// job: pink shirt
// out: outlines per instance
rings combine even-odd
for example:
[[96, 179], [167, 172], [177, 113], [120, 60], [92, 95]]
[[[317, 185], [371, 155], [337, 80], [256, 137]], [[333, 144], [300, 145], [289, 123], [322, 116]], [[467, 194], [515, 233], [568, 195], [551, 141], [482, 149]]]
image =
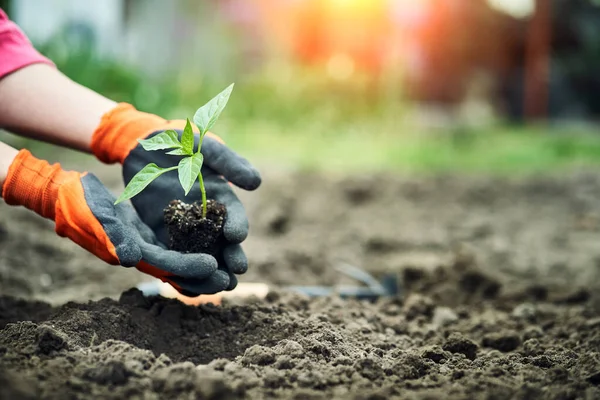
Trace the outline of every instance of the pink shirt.
[[36, 63], [43, 63], [55, 66], [52, 62], [40, 54], [32, 45], [28, 38], [16, 24], [8, 19], [8, 15], [0, 8], [0, 79], [5, 76], [23, 67]]

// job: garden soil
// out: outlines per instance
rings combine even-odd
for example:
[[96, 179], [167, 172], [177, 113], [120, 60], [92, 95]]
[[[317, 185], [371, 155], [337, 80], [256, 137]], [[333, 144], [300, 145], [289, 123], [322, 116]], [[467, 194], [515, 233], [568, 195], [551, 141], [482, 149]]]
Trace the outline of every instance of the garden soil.
[[[52, 232], [52, 224], [24, 210], [0, 205], [0, 399], [270, 399], [600, 399], [600, 173], [579, 172], [512, 179], [456, 176], [407, 178], [384, 174], [346, 177], [301, 173], [268, 174], [258, 192], [241, 194], [250, 217], [251, 235], [244, 244], [251, 266], [240, 282], [266, 282], [273, 287], [265, 299], [228, 300], [222, 305], [186, 306], [173, 299], [146, 298], [134, 286], [146, 278], [134, 270], [107, 265]], [[379, 279], [392, 274], [400, 283], [400, 294], [375, 301], [343, 300], [334, 296], [311, 299], [285, 288], [289, 285], [360, 284], [337, 271], [342, 264], [362, 268]], [[120, 190], [113, 170], [107, 170], [102, 177], [114, 190]]]

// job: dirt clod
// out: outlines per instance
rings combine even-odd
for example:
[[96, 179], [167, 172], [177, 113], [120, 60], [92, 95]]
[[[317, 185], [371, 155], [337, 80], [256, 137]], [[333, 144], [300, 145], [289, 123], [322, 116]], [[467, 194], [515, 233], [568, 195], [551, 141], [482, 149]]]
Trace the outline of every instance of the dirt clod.
[[188, 204], [180, 200], [172, 200], [164, 211], [164, 221], [167, 226], [169, 237], [169, 249], [185, 253], [204, 253], [216, 255], [221, 243], [223, 239], [223, 228], [226, 216], [226, 209], [224, 205], [213, 200], [207, 200], [207, 211], [206, 218], [202, 218], [202, 202], [198, 201]]
[[459, 353], [465, 355], [468, 359], [473, 360], [476, 358], [476, 354], [478, 349], [478, 345], [476, 343], [459, 333], [455, 332], [450, 335], [442, 346], [443, 350], [453, 353]]
[[42, 326], [38, 331], [37, 344], [37, 351], [44, 355], [49, 355], [54, 352], [58, 352], [68, 347], [67, 340], [62, 333], [59, 332], [52, 328], [46, 326]]
[[[353, 399], [534, 399], [555, 400], [600, 398], [600, 308], [599, 229], [582, 229], [575, 223], [585, 214], [600, 215], [600, 176], [595, 170], [590, 174], [512, 179], [451, 177], [409, 179], [386, 175], [366, 175], [357, 180], [300, 173], [266, 181], [259, 191], [248, 195], [240, 191], [253, 230], [243, 245], [250, 265], [240, 282], [264, 282], [274, 287], [266, 299], [226, 301], [222, 306], [187, 307], [177, 301], [145, 296], [133, 287], [146, 277], [134, 269], [110, 267], [71, 242], [57, 237], [52, 224], [28, 211], [0, 204], [5, 235], [0, 236], [0, 388], [0, 399], [325, 399], [330, 400]], [[335, 296], [313, 299], [287, 291], [286, 285], [356, 285], [335, 268], [341, 262], [364, 268], [378, 280], [390, 275], [401, 277], [399, 295], [374, 301], [344, 300]]]
[[130, 370], [128, 370], [122, 362], [112, 360], [103, 364], [87, 369], [82, 375], [84, 379], [103, 385], [109, 384], [116, 385], [121, 385], [126, 383], [132, 374]]
[[594, 385], [600, 385], [600, 371], [594, 373], [587, 378], [587, 381]]
[[432, 324], [436, 327], [443, 327], [451, 324], [458, 321], [459, 317], [451, 308], [447, 307], [436, 307], [433, 313]]
[[488, 334], [483, 337], [482, 345], [485, 347], [488, 347], [499, 350], [503, 352], [508, 352], [512, 351], [516, 349], [520, 346], [521, 342], [521, 338], [516, 332], [512, 331], [506, 332], [496, 332]]
[[275, 357], [272, 350], [268, 348], [261, 346], [256, 345], [247, 349], [244, 354], [242, 358], [242, 363], [248, 365], [252, 364], [261, 365], [267, 365], [271, 364], [275, 361]]
[[515, 307], [512, 312], [512, 315], [516, 318], [522, 319], [530, 321], [534, 321], [536, 317], [536, 309], [534, 305], [530, 303], [523, 303]]
[[422, 356], [424, 358], [430, 359], [436, 363], [440, 363], [443, 360], [450, 358], [450, 354], [446, 351], [445, 351], [440, 347], [436, 345], [426, 349], [423, 351]]
[[418, 294], [411, 294], [406, 300], [404, 304], [403, 310], [406, 315], [406, 318], [410, 320], [415, 318], [419, 316], [423, 316], [428, 318], [432, 317], [435, 306], [434, 302], [429, 297]]

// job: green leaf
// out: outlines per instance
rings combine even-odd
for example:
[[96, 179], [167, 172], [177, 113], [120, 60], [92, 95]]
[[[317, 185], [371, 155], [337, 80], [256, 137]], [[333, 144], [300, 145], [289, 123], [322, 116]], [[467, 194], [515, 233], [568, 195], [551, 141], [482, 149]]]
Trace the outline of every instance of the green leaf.
[[178, 174], [180, 182], [187, 196], [197, 178], [200, 174], [203, 161], [203, 156], [201, 153], [197, 153], [190, 157], [187, 157], [181, 160], [178, 166]]
[[150, 183], [164, 173], [176, 169], [177, 167], [164, 168], [158, 167], [156, 164], [152, 163], [147, 165], [134, 176], [126, 187], [124, 191], [119, 198], [115, 201], [115, 205], [119, 203], [135, 196], [145, 189]]
[[182, 148], [182, 145], [179, 141], [177, 132], [173, 130], [167, 130], [149, 139], [138, 140], [142, 147], [147, 151], [175, 148]]
[[193, 120], [200, 130], [201, 135], [205, 134], [214, 124], [225, 107], [228, 101], [234, 85], [233, 83], [224, 90], [199, 109], [195, 113]]
[[187, 155], [191, 155], [189, 154], [181, 148], [180, 148], [169, 151], [169, 152], [165, 153], [168, 155], [176, 155], [180, 156], [182, 155], [186, 156]]
[[189, 155], [193, 155], [194, 137], [194, 133], [189, 119], [186, 119], [186, 125], [183, 132], [181, 139], [181, 143], [183, 151]]

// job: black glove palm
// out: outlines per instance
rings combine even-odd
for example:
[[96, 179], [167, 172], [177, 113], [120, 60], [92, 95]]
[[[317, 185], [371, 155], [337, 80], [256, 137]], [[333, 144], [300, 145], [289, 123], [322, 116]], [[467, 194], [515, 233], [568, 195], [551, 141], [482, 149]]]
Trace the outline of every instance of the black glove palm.
[[[234, 289], [237, 284], [236, 274], [244, 274], [247, 269], [247, 260], [240, 244], [247, 237], [249, 226], [244, 207], [233, 191], [229, 182], [245, 190], [254, 190], [261, 184], [260, 174], [249, 162], [215, 139], [207, 136], [203, 139], [202, 152], [204, 159], [202, 173], [208, 198], [215, 200], [227, 206], [227, 216], [223, 231], [226, 242], [217, 256], [218, 269], [215, 274], [222, 274], [224, 279], [210, 279], [214, 284], [208, 285], [206, 281], [199, 281], [194, 279], [173, 277], [171, 279], [184, 289], [185, 295], [196, 295]], [[198, 181], [186, 197], [175, 170], [162, 175], [155, 180], [142, 192], [131, 200], [142, 221], [152, 230], [160, 242], [166, 245], [168, 241], [167, 227], [164, 222], [163, 211], [170, 201], [177, 199], [190, 203], [202, 199]], [[123, 177], [126, 185], [143, 168], [150, 163], [154, 163], [161, 167], [170, 167], [178, 164], [182, 157], [165, 154], [168, 150], [146, 152], [140, 144], [129, 153], [123, 164]], [[198, 135], [195, 136], [195, 150], [198, 144]], [[161, 132], [154, 132], [149, 138]]]

